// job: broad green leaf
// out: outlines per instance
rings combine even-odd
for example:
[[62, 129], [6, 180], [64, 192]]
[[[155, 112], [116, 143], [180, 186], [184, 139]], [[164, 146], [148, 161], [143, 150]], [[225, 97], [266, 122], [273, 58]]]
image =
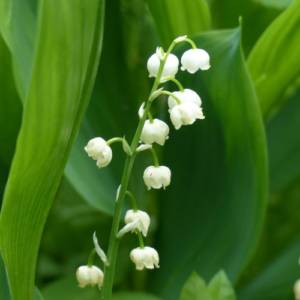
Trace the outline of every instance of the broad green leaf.
[[267, 7], [275, 8], [280, 9], [284, 9], [289, 6], [289, 5], [295, 1], [296, 0], [252, 0], [253, 2], [262, 4], [263, 5]]
[[213, 277], [209, 283], [208, 288], [212, 296], [213, 300], [236, 300], [235, 292], [230, 282], [227, 277], [225, 272], [221, 270]]
[[164, 48], [168, 48], [171, 42], [176, 38], [180, 36], [194, 34], [210, 29], [210, 14], [208, 6], [205, 0], [179, 0], [175, 1], [171, 0], [147, 0], [152, 14], [155, 21], [158, 32], [162, 40]]
[[191, 276], [187, 279], [181, 291], [180, 298], [179, 300], [214, 300], [211, 296], [204, 280], [195, 272], [193, 272]]
[[[149, 21], [149, 17], [144, 2], [136, 1], [121, 2], [125, 12], [119, 10], [120, 5], [119, 1], [107, 2], [107, 15], [115, 17], [105, 19], [104, 47], [97, 77], [90, 104], [70, 156], [65, 172], [68, 179], [76, 190], [89, 204], [103, 212], [113, 216], [116, 195], [116, 191], [120, 183], [125, 160], [125, 154], [120, 143], [112, 144], [113, 157], [109, 166], [99, 170], [93, 160], [89, 158], [83, 149], [90, 139], [99, 136], [107, 140], [116, 136], [125, 137], [130, 142], [138, 123], [138, 110], [140, 105], [147, 100], [151, 88], [145, 63], [155, 47], [149, 47], [156, 41], [153, 24]], [[137, 184], [137, 180], [142, 178], [143, 170], [145, 166], [145, 154], [142, 160], [138, 156], [134, 167], [129, 189], [133, 192], [142, 210], [145, 202], [145, 185]], [[150, 37], [145, 43], [143, 38], [145, 35]], [[128, 43], [133, 40], [134, 46]]]
[[238, 291], [238, 300], [289, 300], [294, 299], [293, 290], [293, 285], [300, 277], [300, 267], [298, 263], [300, 252], [300, 237], [298, 237], [296, 241], [291, 245], [281, 254], [277, 257], [259, 274], [257, 276]]
[[2, 257], [1, 250], [0, 251], [0, 299], [7, 300], [12, 300], [11, 295], [7, 274], [4, 262]]
[[270, 187], [270, 193], [274, 193], [285, 185], [300, 173], [300, 145], [299, 136], [295, 129], [300, 127], [300, 120], [299, 116], [300, 104], [300, 89], [281, 109], [270, 121], [266, 123], [266, 130], [269, 154], [269, 165]]
[[272, 23], [257, 42], [250, 54], [248, 58], [248, 67], [254, 83], [263, 116], [266, 116], [270, 110], [286, 89], [295, 79], [300, 73], [300, 57], [298, 54], [300, 50], [299, 35], [300, 37], [300, 0], [297, 0]]
[[204, 280], [195, 272], [193, 272], [189, 278], [186, 281], [183, 286], [181, 291], [180, 300], [214, 300], [211, 296], [209, 291]]
[[[100, 299], [100, 290], [96, 287], [87, 286], [84, 288], [79, 288], [75, 276], [70, 276], [57, 281], [52, 283], [47, 286], [42, 290], [45, 300], [80, 300], [85, 299], [92, 300], [96, 300]], [[161, 298], [155, 296], [147, 293], [137, 292], [122, 291], [112, 294], [112, 300], [161, 300]]]
[[42, 232], [45, 221], [64, 169], [69, 154], [89, 99], [97, 68], [101, 43], [104, 8], [104, 1], [93, 0], [85, 2], [77, 0], [68, 0], [63, 2], [57, 1], [41, 1], [39, 8], [38, 38], [28, 96], [23, 113], [22, 125], [10, 174], [0, 220], [0, 244], [4, 261], [8, 272], [11, 289], [14, 300], [33, 299], [33, 287], [37, 255]]
[[[191, 271], [196, 270], [207, 280], [219, 270], [224, 269], [230, 280], [234, 283], [248, 261], [255, 248], [264, 217], [268, 187], [267, 180], [266, 140], [257, 100], [240, 47], [240, 29], [199, 34], [193, 38], [197, 46], [206, 50], [211, 55], [211, 68], [207, 71], [199, 71], [193, 75], [181, 71], [178, 78], [186, 88], [194, 90], [202, 97], [205, 120], [197, 121], [191, 126], [183, 126], [179, 131], [171, 130], [169, 139], [164, 147], [164, 155], [163, 164], [172, 169], [172, 182], [165, 192], [159, 194], [161, 209], [161, 225], [158, 229], [158, 250], [161, 260], [161, 269], [154, 273], [153, 283], [164, 299], [175, 299], [179, 294], [179, 288]], [[185, 50], [181, 48], [176, 53], [180, 54]]]
[[37, 27], [37, 14], [38, 0], [2, 0], [0, 4], [0, 27], [1, 33], [8, 46], [12, 53], [14, 64], [15, 77], [19, 93], [23, 102], [25, 102], [28, 91], [31, 75], [34, 56], [34, 49], [36, 45]]

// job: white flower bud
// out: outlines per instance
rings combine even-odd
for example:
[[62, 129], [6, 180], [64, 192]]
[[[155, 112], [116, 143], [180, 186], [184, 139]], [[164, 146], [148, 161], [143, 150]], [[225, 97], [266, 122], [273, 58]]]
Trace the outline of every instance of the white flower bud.
[[144, 247], [142, 250], [139, 246], [138, 248], [133, 249], [130, 254], [130, 257], [132, 261], [136, 264], [136, 269], [139, 270], [143, 270], [144, 267], [150, 269], [154, 269], [154, 264], [158, 269], [159, 267], [159, 257], [157, 252], [154, 248], [148, 247]]
[[[137, 218], [138, 220], [138, 221], [135, 226], [140, 232], [142, 232], [145, 237], [147, 236], [148, 229], [150, 224], [150, 219], [149, 215], [145, 212], [138, 210], [136, 212], [132, 210], [128, 210], [126, 213], [125, 218], [125, 224], [128, 224], [134, 222]], [[134, 232], [134, 230], [131, 231]]]
[[177, 105], [171, 110], [170, 115], [171, 121], [176, 129], [178, 129], [183, 125], [189, 125], [194, 123], [196, 119], [202, 119], [206, 118], [203, 115], [202, 108], [199, 107], [199, 106], [192, 102], [184, 102], [183, 104]]
[[169, 128], [167, 124], [164, 122], [158, 119], [154, 119], [152, 124], [149, 120], [146, 120], [140, 138], [143, 143], [147, 144], [151, 144], [155, 142], [159, 144], [160, 145], [164, 145], [165, 141], [168, 137], [169, 132]]
[[[169, 54], [163, 69], [162, 76], [160, 77], [174, 77], [175, 75], [178, 71], [179, 60], [178, 59], [175, 55], [171, 54]], [[149, 77], [156, 77], [159, 69], [160, 64], [160, 60], [156, 53], [155, 53], [148, 59], [147, 66], [149, 73]]]
[[99, 137], [98, 137], [89, 141], [87, 145], [84, 149], [88, 154], [89, 157], [91, 157], [95, 160], [97, 160], [97, 165], [99, 169], [108, 165], [110, 162], [112, 158], [112, 152], [111, 148], [107, 145], [105, 140]]
[[[196, 105], [200, 107], [202, 103], [201, 100], [201, 99], [197, 93], [192, 90], [188, 89], [184, 89], [184, 91], [183, 92], [179, 91], [177, 92], [173, 92], [174, 95], [177, 96], [182, 103], [187, 102], [192, 102], [196, 104]], [[171, 96], [169, 96], [168, 99], [168, 103], [170, 110], [175, 106], [178, 105], [177, 101]]]
[[154, 189], [158, 189], [162, 187], [164, 188], [170, 184], [171, 176], [171, 172], [169, 168], [164, 166], [155, 167], [153, 166], [148, 166], [144, 172], [143, 178], [145, 183], [149, 190], [150, 190], [152, 186]]
[[190, 49], [183, 54], [181, 59], [181, 63], [182, 65], [181, 70], [187, 70], [188, 72], [193, 74], [200, 69], [202, 70], [206, 70], [210, 68], [210, 59], [209, 55], [205, 50], [199, 49]]
[[300, 279], [298, 279], [294, 285], [294, 292], [295, 298], [296, 300], [300, 300]]
[[100, 290], [101, 289], [103, 282], [103, 277], [104, 275], [102, 271], [98, 267], [94, 266], [89, 267], [87, 266], [82, 266], [78, 268], [76, 274], [77, 280], [79, 284], [79, 287], [83, 288], [87, 285], [95, 286], [97, 283]]
[[145, 102], [143, 102], [140, 107], [138, 112], [139, 118], [142, 118], [144, 111]]

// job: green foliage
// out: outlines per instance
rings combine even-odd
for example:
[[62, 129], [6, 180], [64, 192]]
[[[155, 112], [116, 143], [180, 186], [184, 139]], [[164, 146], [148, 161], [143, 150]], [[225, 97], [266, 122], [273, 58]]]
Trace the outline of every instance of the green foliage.
[[297, 0], [271, 24], [258, 41], [251, 52], [248, 59], [248, 66], [253, 80], [260, 104], [261, 110], [264, 117], [268, 114], [276, 102], [289, 85], [293, 82], [300, 73], [299, 68], [294, 66], [299, 66], [300, 62], [300, 58], [298, 54], [300, 50], [299, 36], [300, 34], [300, 0]]
[[[184, 86], [196, 91], [202, 97], [205, 120], [181, 129], [177, 132], [171, 130], [170, 139], [164, 147], [165, 151], [164, 162], [173, 171], [172, 180], [173, 186], [160, 196], [161, 212], [163, 220], [158, 231], [159, 251], [163, 265], [160, 270], [155, 272], [154, 282], [164, 299], [175, 299], [178, 295], [181, 284], [188, 274], [194, 269], [207, 279], [211, 277], [219, 268], [224, 268], [230, 279], [235, 281], [255, 248], [262, 225], [266, 204], [267, 188], [267, 169], [264, 131], [255, 94], [240, 47], [240, 29], [203, 33], [193, 38], [197, 45], [211, 53], [211, 64], [217, 66], [207, 71], [192, 75], [182, 72], [178, 77]], [[182, 53], [182, 47], [177, 53]]]
[[224, 271], [219, 271], [211, 280], [208, 286], [206, 284], [204, 280], [194, 271], [191, 276], [187, 279], [181, 291], [180, 300], [236, 300], [235, 293], [233, 288], [226, 275]]
[[235, 292], [224, 271], [221, 270], [212, 278], [208, 286], [208, 288], [212, 296], [213, 300], [236, 300]]
[[33, 70], [27, 100], [24, 109], [22, 125], [1, 214], [0, 229], [0, 244], [4, 260], [8, 273], [13, 299], [31, 299], [33, 294], [33, 285], [37, 254], [40, 240], [44, 224], [63, 171], [69, 152], [77, 132], [88, 102], [95, 75], [99, 54], [102, 30], [103, 3], [96, 0], [84, 4], [78, 1], [66, 1], [58, 7], [56, 1], [42, 1], [39, 10], [39, 30]]
[[[1, 0], [0, 6], [0, 193], [5, 195], [0, 218], [0, 276], [0, 300], [52, 300], [100, 299], [98, 287], [77, 288], [75, 269], [86, 262], [93, 243], [91, 237], [95, 230], [102, 248], [107, 250], [117, 187], [120, 183], [125, 157], [121, 144], [113, 144], [113, 160], [107, 168], [99, 170], [83, 149], [89, 139], [100, 136], [107, 140], [115, 136], [124, 137], [130, 144], [138, 119], [137, 110], [148, 97], [153, 80], [148, 78], [147, 59], [159, 45], [166, 49], [173, 39], [186, 34], [210, 54], [212, 69], [192, 75], [180, 71], [176, 77], [187, 88], [193, 89], [201, 96], [205, 119], [176, 131], [170, 127], [170, 138], [163, 147], [154, 145], [160, 163], [172, 169], [172, 184], [164, 191], [147, 191], [142, 179], [143, 170], [153, 162], [149, 151], [138, 154], [128, 189], [135, 195], [139, 208], [150, 213], [151, 224], [145, 244], [156, 248], [160, 256], [160, 270], [137, 272], [129, 257], [130, 251], [139, 244], [135, 235], [124, 235], [120, 244], [112, 300], [225, 300], [236, 300], [236, 295], [230, 281], [235, 283], [239, 300], [294, 300], [292, 286], [300, 275], [298, 260], [300, 250], [298, 209], [300, 196], [300, 146], [298, 137], [300, 100], [299, 78], [300, 72], [300, 1], [282, 0], [195, 0], [118, 0], [106, 1], [104, 23], [104, 0]], [[152, 115], [169, 123], [165, 96], [156, 99], [151, 110]], [[179, 59], [187, 45], [174, 49]], [[176, 90], [174, 83], [164, 84], [165, 90]], [[98, 65], [104, 27], [103, 53]], [[243, 27], [235, 29], [241, 15]], [[250, 53], [246, 65], [244, 55]], [[43, 296], [34, 285], [41, 287]], [[131, 204], [126, 200], [124, 210]], [[48, 216], [54, 198], [54, 204]]]

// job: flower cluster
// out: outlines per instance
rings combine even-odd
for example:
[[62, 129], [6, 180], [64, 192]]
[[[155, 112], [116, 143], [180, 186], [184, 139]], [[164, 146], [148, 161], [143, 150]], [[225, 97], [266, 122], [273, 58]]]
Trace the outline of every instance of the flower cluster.
[[[165, 166], [160, 166], [153, 146], [154, 143], [163, 146], [169, 137], [169, 126], [161, 120], [152, 118], [150, 111], [151, 103], [160, 95], [168, 95], [168, 104], [171, 122], [177, 130], [183, 125], [189, 125], [194, 123], [198, 119], [205, 119], [201, 108], [202, 102], [200, 96], [194, 91], [188, 88], [184, 89], [180, 82], [174, 78], [179, 69], [179, 60], [171, 51], [175, 45], [181, 42], [187, 42], [191, 44], [192, 48], [184, 53], [181, 58], [181, 70], [186, 70], [193, 75], [198, 69], [205, 70], [210, 68], [210, 58], [208, 54], [205, 50], [197, 48], [193, 41], [184, 36], [174, 40], [166, 54], [163, 49], [158, 47], [153, 55], [148, 59], [147, 66], [149, 73], [149, 77], [155, 77], [155, 82], [150, 96], [147, 102], [143, 103], [138, 112], [140, 120], [139, 127], [131, 145], [128, 144], [125, 138], [116, 138], [106, 141], [99, 137], [90, 140], [84, 149], [90, 157], [97, 161], [98, 169], [107, 166], [110, 162], [112, 158], [112, 152], [110, 145], [115, 142], [122, 142], [123, 149], [128, 156], [124, 171], [125, 177], [117, 191], [116, 204], [120, 212], [122, 203], [127, 194], [132, 202], [133, 209], [127, 211], [125, 218], [125, 226], [118, 233], [116, 237], [120, 239], [126, 232], [133, 232], [137, 234], [139, 241], [140, 247], [133, 249], [130, 254], [130, 258], [135, 263], [137, 271], [145, 268], [152, 269], [159, 266], [159, 255], [155, 249], [144, 245], [142, 235], [146, 238], [150, 224], [150, 216], [145, 212], [137, 209], [136, 203], [132, 193], [127, 190], [127, 185], [130, 172], [129, 165], [133, 161], [135, 156], [142, 151], [150, 150], [153, 156], [154, 166], [149, 166], [144, 170], [143, 179], [149, 191], [152, 188], [156, 189], [165, 188], [170, 185], [171, 179], [171, 172], [169, 168]], [[92, 265], [92, 257], [96, 251], [106, 266], [108, 266], [109, 262], [104, 252], [98, 244], [97, 238], [94, 233], [94, 240], [95, 248], [91, 254], [88, 266], [83, 266], [78, 269], [77, 276], [80, 288], [88, 284], [102, 286], [103, 274], [100, 269]], [[176, 83], [180, 91], [169, 92], [157, 87], [161, 84], [170, 80]], [[112, 234], [116, 233], [119, 227], [118, 219], [113, 225]], [[144, 143], [137, 148], [138, 142]]]

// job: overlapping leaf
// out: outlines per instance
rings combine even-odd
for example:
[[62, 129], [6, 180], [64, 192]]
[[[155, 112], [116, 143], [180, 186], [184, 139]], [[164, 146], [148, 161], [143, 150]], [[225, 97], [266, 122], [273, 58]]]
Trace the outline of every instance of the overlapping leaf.
[[2, 210], [0, 224], [0, 244], [4, 261], [8, 272], [11, 289], [14, 300], [33, 299], [33, 287], [36, 261], [39, 244], [44, 224], [69, 154], [89, 99], [96, 72], [101, 43], [104, 2], [96, 0], [85, 2], [77, 0], [61, 1], [40, 1], [39, 13], [38, 34], [34, 62], [22, 124]]
[[[267, 185], [266, 142], [256, 96], [244, 60], [240, 46], [240, 28], [229, 31], [212, 32], [194, 37], [197, 46], [206, 50], [211, 56], [211, 70], [194, 74], [181, 73], [178, 77], [185, 87], [193, 89], [202, 97], [204, 114], [206, 119], [190, 126], [181, 128], [178, 132], [171, 130], [170, 137], [165, 146], [164, 163], [172, 169], [172, 184], [161, 197], [161, 225], [158, 231], [159, 242], [158, 247], [161, 259], [161, 269], [155, 273], [154, 284], [165, 300], [178, 298], [180, 286], [194, 269], [207, 279], [221, 268], [225, 270], [231, 281], [235, 281], [247, 262], [255, 247], [262, 224], [266, 205]], [[183, 49], [179, 49], [177, 53], [182, 53]]]

